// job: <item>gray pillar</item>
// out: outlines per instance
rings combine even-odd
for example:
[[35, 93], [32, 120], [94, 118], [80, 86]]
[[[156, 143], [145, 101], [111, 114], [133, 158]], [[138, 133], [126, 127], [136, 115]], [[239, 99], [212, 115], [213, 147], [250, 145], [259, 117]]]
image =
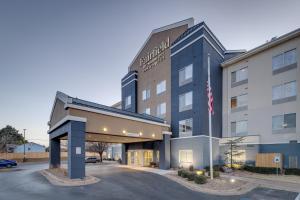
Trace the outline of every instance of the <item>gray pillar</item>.
[[121, 147], [121, 154], [122, 160], [121, 164], [123, 165], [127, 165], [127, 151], [126, 144], [122, 144]]
[[68, 133], [68, 174], [69, 178], [73, 179], [80, 178], [84, 178], [85, 176], [85, 123], [83, 122], [70, 121], [70, 130]]
[[50, 145], [50, 150], [49, 152], [50, 156], [49, 156], [50, 158], [49, 162], [50, 166], [48, 167], [53, 168], [59, 168], [60, 166], [60, 140], [56, 138], [52, 139], [49, 139]]
[[159, 168], [162, 169], [169, 169], [170, 167], [170, 135], [166, 134], [164, 134], [163, 137], [163, 141], [160, 142], [159, 149], [160, 153], [159, 158]]

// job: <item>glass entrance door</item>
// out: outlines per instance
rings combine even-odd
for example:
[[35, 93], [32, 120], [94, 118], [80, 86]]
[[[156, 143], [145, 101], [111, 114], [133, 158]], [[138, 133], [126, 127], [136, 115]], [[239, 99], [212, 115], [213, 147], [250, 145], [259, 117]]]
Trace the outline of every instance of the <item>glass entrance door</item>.
[[151, 150], [145, 150], [144, 153], [144, 166], [150, 166], [150, 163], [153, 162], [153, 151]]

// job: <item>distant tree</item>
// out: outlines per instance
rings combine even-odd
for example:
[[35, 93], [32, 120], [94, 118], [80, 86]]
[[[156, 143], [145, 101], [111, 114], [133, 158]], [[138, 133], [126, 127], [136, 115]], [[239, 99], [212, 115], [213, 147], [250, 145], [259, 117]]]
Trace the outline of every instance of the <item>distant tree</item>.
[[225, 146], [229, 147], [227, 149], [224, 153], [225, 155], [225, 159], [226, 163], [230, 163], [230, 167], [233, 168], [233, 164], [236, 163], [237, 163], [236, 158], [244, 154], [244, 152], [240, 151], [240, 146], [239, 144], [246, 138], [244, 137], [239, 137], [237, 138], [232, 138], [228, 139], [228, 140], [225, 144]]
[[22, 144], [27, 141], [26, 140], [25, 141], [23, 135], [18, 132], [15, 128], [9, 125], [8, 125], [4, 128], [0, 129], [0, 152], [6, 152], [7, 145], [18, 145]]
[[91, 152], [95, 152], [99, 154], [100, 158], [100, 162], [102, 162], [103, 158], [103, 152], [107, 151], [109, 145], [108, 143], [100, 142], [94, 142], [90, 144], [87, 149]]

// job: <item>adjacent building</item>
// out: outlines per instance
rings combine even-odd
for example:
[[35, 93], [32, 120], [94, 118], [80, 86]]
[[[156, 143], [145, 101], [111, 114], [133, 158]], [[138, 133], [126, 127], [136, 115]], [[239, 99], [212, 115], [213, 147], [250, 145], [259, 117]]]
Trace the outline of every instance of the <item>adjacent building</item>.
[[245, 136], [243, 152], [245, 152], [244, 161], [253, 162], [257, 153], [282, 153], [284, 156], [284, 168], [295, 168], [299, 167], [300, 151], [300, 112], [300, 102], [299, 97], [300, 91], [299, 82], [300, 72], [299, 68], [300, 56], [300, 31], [299, 29], [277, 38], [274, 38], [270, 41], [247, 52], [238, 56], [232, 58], [222, 63], [223, 75], [223, 126], [222, 130], [223, 142], [229, 137], [236, 137]]
[[[23, 153], [24, 151], [24, 149], [26, 153], [37, 152], [46, 152], [46, 150], [45, 146], [32, 142], [29, 142], [24, 144], [18, 145], [14, 148], [14, 153]], [[24, 147], [25, 144], [25, 148]]]

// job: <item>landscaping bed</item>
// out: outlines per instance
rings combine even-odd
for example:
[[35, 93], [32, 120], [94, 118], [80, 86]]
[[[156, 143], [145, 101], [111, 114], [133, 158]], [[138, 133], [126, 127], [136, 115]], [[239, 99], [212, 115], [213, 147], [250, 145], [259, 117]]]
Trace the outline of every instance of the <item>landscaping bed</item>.
[[215, 170], [214, 175], [215, 175], [213, 180], [210, 180], [209, 173], [204, 170], [194, 170], [192, 171], [180, 169], [176, 173], [172, 173], [165, 175], [170, 179], [177, 182], [182, 185], [190, 189], [195, 191], [213, 194], [220, 195], [234, 195], [243, 194], [250, 191], [256, 187], [257, 185], [250, 183], [246, 181], [222, 177], [219, 176], [219, 172]]

